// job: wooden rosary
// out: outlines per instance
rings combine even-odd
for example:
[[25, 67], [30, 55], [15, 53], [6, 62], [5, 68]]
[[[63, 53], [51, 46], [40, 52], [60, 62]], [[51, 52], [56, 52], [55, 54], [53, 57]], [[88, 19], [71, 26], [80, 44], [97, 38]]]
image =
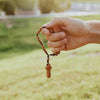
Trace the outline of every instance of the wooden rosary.
[[[41, 27], [37, 33], [36, 36], [39, 42], [40, 43], [43, 50], [47, 56], [47, 64], [45, 68], [47, 71], [47, 78], [50, 78], [51, 76], [51, 70], [52, 68], [49, 62], [50, 58], [49, 60], [49, 56], [58, 56], [56, 55], [60, 54], [60, 52], [52, 54], [48, 54], [48, 53], [44, 46], [42, 41], [40, 40], [39, 35], [39, 34], [43, 28], [47, 28], [45, 27]], [[50, 33], [51, 31], [49, 28]], [[54, 32], [55, 31], [52, 32], [53, 34]]]

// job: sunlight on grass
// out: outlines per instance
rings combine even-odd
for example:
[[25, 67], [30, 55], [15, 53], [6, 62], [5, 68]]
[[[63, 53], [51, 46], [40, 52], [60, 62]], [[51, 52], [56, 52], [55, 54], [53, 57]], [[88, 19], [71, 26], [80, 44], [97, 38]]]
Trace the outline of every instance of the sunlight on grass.
[[[51, 79], [47, 79], [45, 69], [46, 59], [45, 55], [42, 50], [38, 50], [19, 56], [14, 57], [10, 59], [4, 59], [0, 61], [0, 100], [59, 100], [100, 100], [100, 73], [100, 56], [95, 54], [100, 51], [100, 45], [96, 45], [92, 44], [94, 45], [88, 45], [78, 49], [72, 51], [64, 52], [58, 56], [56, 57], [51, 57], [51, 63], [53, 68], [52, 71], [52, 77]], [[93, 55], [88, 55], [88, 54], [96, 53]]]

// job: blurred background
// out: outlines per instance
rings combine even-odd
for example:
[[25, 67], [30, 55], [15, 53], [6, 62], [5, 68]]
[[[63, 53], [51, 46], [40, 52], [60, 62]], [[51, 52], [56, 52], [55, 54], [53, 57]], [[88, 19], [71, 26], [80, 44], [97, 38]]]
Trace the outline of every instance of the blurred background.
[[[77, 49], [71, 51], [63, 52], [57, 57], [51, 57], [52, 71], [52, 78], [47, 80], [46, 75], [45, 67], [46, 65], [46, 56], [42, 50], [40, 45], [37, 40], [35, 35], [39, 28], [44, 24], [49, 22], [53, 17], [58, 16], [68, 16], [86, 21], [91, 20], [100, 20], [100, 0], [0, 0], [0, 100], [100, 100], [100, 44], [90, 44]], [[47, 47], [47, 42], [42, 34], [40, 36], [42, 40], [49, 53], [51, 49]]]

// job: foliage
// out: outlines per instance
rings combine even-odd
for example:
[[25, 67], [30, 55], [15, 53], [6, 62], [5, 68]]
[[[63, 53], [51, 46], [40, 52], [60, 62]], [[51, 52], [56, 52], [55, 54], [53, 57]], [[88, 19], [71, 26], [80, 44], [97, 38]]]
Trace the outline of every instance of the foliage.
[[68, 2], [67, 5], [67, 9], [70, 9], [71, 7], [71, 2]]
[[15, 0], [15, 2], [18, 8], [24, 10], [33, 10], [34, 4], [35, 4], [35, 0]]
[[71, 2], [67, 2], [66, 0], [57, 0], [59, 1], [54, 0], [56, 1], [55, 5], [56, 3], [55, 7], [56, 8], [52, 10], [56, 12], [60, 12], [64, 11], [69, 10], [71, 6]]
[[71, 7], [71, 3], [66, 1], [67, 0], [39, 0], [39, 6], [41, 13], [50, 13], [52, 11], [58, 12], [67, 10], [68, 9]]
[[55, 0], [39, 0], [39, 6], [41, 13], [49, 13], [54, 9], [55, 5]]
[[14, 2], [11, 0], [7, 0], [9, 1], [3, 0], [5, 1], [0, 1], [0, 9], [1, 9], [6, 12], [7, 15], [14, 15], [15, 14], [15, 10], [16, 8]]

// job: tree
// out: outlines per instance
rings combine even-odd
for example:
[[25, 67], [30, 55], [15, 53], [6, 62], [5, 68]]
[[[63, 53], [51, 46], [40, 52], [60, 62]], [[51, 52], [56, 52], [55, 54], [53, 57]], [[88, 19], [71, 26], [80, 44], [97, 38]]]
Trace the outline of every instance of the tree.
[[69, 3], [65, 0], [39, 0], [39, 5], [38, 3], [39, 7], [39, 8], [41, 12], [42, 13], [51, 13], [49, 12], [53, 11], [57, 12], [64, 11], [70, 8], [71, 4]]
[[1, 1], [0, 2], [0, 9], [4, 11], [6, 11], [4, 12], [8, 15], [14, 15], [15, 14], [15, 10], [16, 8], [14, 2], [11, 0], [3, 0]]
[[54, 8], [55, 4], [55, 0], [39, 0], [39, 5], [38, 3], [39, 6], [39, 10], [40, 8], [41, 13], [50, 13]]
[[16, 4], [17, 8], [24, 10], [33, 10], [34, 4], [35, 4], [35, 0], [14, 0]]

